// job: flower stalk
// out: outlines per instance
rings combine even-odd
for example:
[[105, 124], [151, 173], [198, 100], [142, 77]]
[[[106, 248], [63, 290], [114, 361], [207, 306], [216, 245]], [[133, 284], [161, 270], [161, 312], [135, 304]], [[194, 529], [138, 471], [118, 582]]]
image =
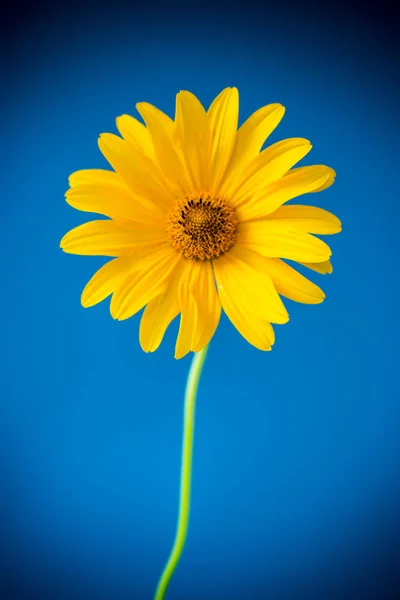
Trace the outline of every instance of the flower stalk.
[[179, 511], [177, 529], [174, 543], [168, 560], [159, 581], [154, 598], [156, 600], [163, 600], [172, 576], [176, 568], [182, 554], [187, 535], [190, 507], [190, 500], [193, 446], [195, 407], [198, 386], [208, 347], [207, 345], [204, 349], [194, 355], [189, 372], [185, 391], [183, 436], [181, 470]]

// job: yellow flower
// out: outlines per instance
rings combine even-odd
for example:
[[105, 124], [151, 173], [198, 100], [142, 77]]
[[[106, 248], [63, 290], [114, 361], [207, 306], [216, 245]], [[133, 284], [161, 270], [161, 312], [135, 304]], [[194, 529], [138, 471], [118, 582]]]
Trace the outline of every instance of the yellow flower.
[[310, 141], [300, 138], [285, 139], [260, 151], [266, 139], [284, 116], [284, 106], [272, 103], [258, 110], [238, 129], [238, 90], [229, 87], [220, 93], [207, 111], [193, 94], [183, 90], [177, 95], [175, 121], [153, 106], [145, 102], [135, 105], [146, 125], [128, 115], [119, 116], [115, 122], [122, 137], [107, 133], [100, 136], [98, 146], [115, 171], [83, 170], [71, 174], [66, 201], [78, 210], [104, 215], [110, 219], [88, 222], [68, 232], [61, 241], [61, 247], [66, 253], [115, 257], [96, 272], [82, 293], [82, 306], [89, 307], [111, 295], [111, 315], [118, 320], [127, 319], [145, 307], [140, 324], [140, 342], [144, 351], [151, 352], [157, 349], [169, 324], [180, 313], [180, 324], [175, 353], [176, 359], [205, 347], [217, 328], [222, 308], [243, 337], [260, 350], [270, 350], [275, 338], [271, 323], [282, 324], [289, 320], [280, 295], [302, 303], [320, 303], [325, 297], [323, 291], [281, 259], [296, 261], [322, 274], [332, 272], [330, 247], [312, 234], [332, 234], [341, 231], [341, 223], [333, 214], [315, 207], [284, 204], [300, 195], [325, 189], [334, 182], [335, 172], [327, 166], [320, 165], [291, 168], [311, 151]]

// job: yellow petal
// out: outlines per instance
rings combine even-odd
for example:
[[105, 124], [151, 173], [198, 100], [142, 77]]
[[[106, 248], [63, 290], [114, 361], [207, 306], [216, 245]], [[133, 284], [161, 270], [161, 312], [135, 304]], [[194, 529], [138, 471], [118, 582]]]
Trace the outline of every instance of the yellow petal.
[[225, 173], [231, 159], [235, 144], [237, 131], [239, 106], [239, 101], [238, 90], [235, 88], [225, 88], [215, 99], [212, 103], [207, 113], [209, 121], [211, 134], [211, 185], [213, 190], [217, 191], [220, 183]]
[[127, 187], [122, 185], [115, 185], [92, 183], [87, 183], [70, 188], [65, 195], [67, 203], [76, 209], [81, 211], [95, 213], [104, 215], [113, 219], [151, 224], [162, 226], [165, 221], [161, 212], [157, 209], [151, 210], [145, 207], [132, 195]]
[[213, 262], [219, 296], [223, 309], [234, 326], [249, 343], [261, 350], [270, 350], [274, 340], [274, 333], [271, 324], [260, 316], [262, 301], [265, 297], [265, 290], [263, 284], [264, 277], [259, 278], [256, 270], [242, 262], [237, 260], [228, 253]]
[[195, 352], [202, 350], [209, 342], [213, 336], [217, 328], [220, 319], [221, 309], [221, 304], [217, 293], [212, 266], [209, 261], [196, 261], [192, 270], [191, 289], [191, 293], [196, 306], [196, 325], [193, 333], [191, 349]]
[[208, 120], [206, 111], [197, 98], [191, 93], [186, 91], [182, 91], [177, 95], [176, 102], [175, 133], [175, 143], [184, 156], [186, 165], [191, 177], [192, 184], [197, 192], [201, 192], [208, 187], [210, 179], [210, 133]]
[[112, 134], [102, 134], [99, 139], [99, 148], [105, 157], [115, 170], [125, 181], [129, 186], [133, 194], [141, 199], [142, 202], [150, 208], [157, 207], [164, 209], [169, 207], [174, 199], [169, 188], [163, 180], [160, 172], [156, 164], [143, 154], [135, 150], [124, 140]]
[[235, 147], [230, 164], [225, 176], [221, 190], [224, 194], [229, 189], [232, 183], [258, 154], [267, 138], [277, 126], [283, 117], [285, 109], [281, 104], [271, 104], [261, 108], [251, 115], [240, 128], [237, 134]]
[[139, 268], [125, 279], [122, 284], [114, 293], [111, 301], [110, 310], [114, 319], [123, 320], [128, 318], [136, 313], [154, 298], [163, 292], [169, 278], [180, 258], [179, 254], [169, 246], [166, 245], [155, 250], [148, 255], [147, 260], [143, 260]]
[[235, 207], [240, 205], [250, 200], [254, 202], [260, 195], [264, 196], [268, 185], [281, 178], [300, 160], [310, 151], [312, 147], [309, 141], [302, 138], [292, 138], [274, 144], [265, 150], [247, 167], [242, 176], [237, 179], [229, 191], [229, 196], [230, 200]]
[[165, 223], [165, 217], [163, 213], [154, 203], [150, 204], [147, 200], [143, 203], [141, 199], [134, 195], [129, 187], [117, 172], [95, 169], [81, 170], [71, 174], [69, 178], [70, 189], [66, 192], [66, 201], [77, 210], [88, 212], [93, 212], [117, 219], [126, 219], [148, 223]]
[[131, 145], [133, 149], [145, 155], [152, 160], [155, 160], [155, 154], [152, 140], [148, 131], [144, 125], [132, 116], [125, 114], [116, 118], [116, 123], [118, 130], [123, 138]]
[[[323, 184], [319, 187], [313, 190], [313, 192], [319, 192], [324, 190], [331, 186], [334, 182], [336, 177], [336, 172], [331, 168], [328, 170], [330, 171], [329, 176]], [[294, 169], [292, 170], [296, 170], [298, 169]]]
[[[265, 267], [264, 258], [258, 254], [238, 245], [236, 245], [231, 251], [223, 256], [220, 263], [220, 259], [213, 261], [213, 266], [217, 277], [218, 271], [221, 275], [221, 267], [224, 272], [224, 286], [222, 290], [229, 288], [230, 281], [236, 287], [239, 279], [243, 287], [242, 296], [248, 298], [248, 303], [251, 308], [251, 313], [259, 316], [262, 320], [274, 323], [282, 324], [288, 322], [288, 314], [281, 300]], [[221, 289], [218, 285], [218, 293], [221, 294]]]
[[131, 257], [125, 257], [123, 258], [117, 258], [108, 262], [96, 272], [86, 285], [81, 296], [81, 303], [84, 308], [90, 307], [100, 302], [115, 291], [118, 288], [129, 273], [134, 259]]
[[331, 263], [329, 260], [319, 263], [311, 263], [301, 262], [302, 265], [308, 268], [321, 274], [330, 274], [333, 272], [333, 268]]
[[69, 186], [72, 188], [82, 185], [97, 185], [99, 186], [104, 185], [108, 187], [116, 187], [119, 189], [127, 189], [126, 185], [120, 176], [114, 171], [110, 171], [99, 169], [84, 169], [72, 173], [69, 177]]
[[280, 259], [263, 258], [266, 270], [270, 276], [278, 293], [294, 301], [309, 304], [316, 304], [320, 303], [324, 300], [325, 296], [324, 292], [317, 286], [299, 273]]
[[287, 205], [281, 207], [268, 217], [271, 220], [277, 221], [286, 227], [292, 227], [299, 231], [316, 234], [334, 234], [341, 231], [341, 222], [335, 215], [323, 209], [311, 206], [291, 205]]
[[173, 138], [173, 133], [174, 123], [167, 115], [155, 107], [148, 103], [142, 102], [135, 106], [143, 118], [153, 141], [158, 164], [171, 185], [173, 190], [187, 194], [189, 189], [189, 184], [184, 167], [174, 145]]
[[294, 198], [307, 193], [320, 191], [333, 183], [335, 176], [335, 171], [332, 169], [323, 165], [310, 166], [302, 167], [290, 170], [284, 177], [272, 183], [261, 193], [256, 194], [245, 203], [237, 209], [238, 218], [242, 221], [257, 219], [262, 218], [277, 210], [284, 203]]
[[191, 283], [192, 273], [195, 263], [194, 261], [185, 261], [184, 270], [179, 282], [178, 291], [178, 296], [181, 315], [179, 329], [175, 349], [175, 358], [180, 359], [192, 350], [192, 340], [196, 325], [196, 305], [191, 290]]
[[176, 318], [180, 311], [178, 295], [179, 281], [182, 270], [181, 266], [184, 261], [180, 261], [163, 292], [148, 303], [143, 313], [140, 324], [139, 338], [142, 349], [146, 352], [154, 352], [160, 345], [166, 330], [171, 322]]
[[210, 261], [185, 261], [183, 273], [178, 288], [178, 293], [181, 318], [175, 352], [175, 359], [181, 358], [190, 351], [198, 352], [208, 344], [214, 334], [219, 322], [221, 311], [221, 305], [217, 294], [212, 267]]
[[239, 243], [269, 258], [284, 258], [301, 262], [322, 262], [327, 260], [331, 257], [331, 252], [329, 246], [321, 240], [309, 234], [297, 231], [293, 228], [285, 227], [279, 222], [266, 219], [266, 220], [253, 221], [240, 224], [238, 232], [238, 243]]
[[134, 253], [136, 249], [144, 246], [158, 244], [163, 242], [165, 237], [163, 230], [159, 228], [144, 227], [142, 228], [134, 227], [121, 222], [110, 220], [101, 220], [97, 221], [92, 221], [81, 225], [69, 231], [61, 240], [60, 247], [67, 253], [83, 255], [124, 256]]

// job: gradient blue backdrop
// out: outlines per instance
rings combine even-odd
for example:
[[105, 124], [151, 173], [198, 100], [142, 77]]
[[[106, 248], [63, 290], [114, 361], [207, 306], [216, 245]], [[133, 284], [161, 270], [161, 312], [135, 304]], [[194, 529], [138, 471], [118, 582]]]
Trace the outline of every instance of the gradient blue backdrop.
[[106, 166], [97, 146], [98, 133], [115, 130], [115, 116], [133, 113], [136, 101], [149, 101], [172, 115], [176, 91], [188, 88], [207, 105], [226, 85], [239, 87], [241, 121], [262, 105], [275, 101], [286, 105], [287, 113], [271, 141], [294, 136], [306, 136], [315, 145], [304, 164], [325, 163], [337, 169], [337, 184], [311, 200], [342, 218], [344, 232], [332, 239], [334, 275], [313, 277], [327, 292], [327, 301], [318, 307], [288, 303], [290, 324], [277, 328], [277, 341], [272, 353], [261, 353], [247, 344], [224, 317], [212, 342], [199, 394], [195, 440], [192, 513], [187, 545], [167, 600], [223, 599], [242, 600], [394, 597], [399, 531], [399, 411], [396, 391], [398, 338], [398, 183], [395, 175], [396, 96], [390, 41], [381, 22], [344, 11], [286, 5], [283, 10], [227, 6], [226, 12], [208, 7], [157, 10], [155, 5], [130, 10], [81, 5], [37, 9], [23, 18], [16, 13], [5, 29], [8, 60], [4, 78], [1, 212], [2, 352], [0, 461], [4, 598], [149, 600], [173, 541], [177, 514], [183, 394], [190, 356], [178, 362], [172, 357], [177, 325], [172, 326], [158, 352], [144, 355], [138, 344], [138, 316], [120, 324], [110, 318], [108, 301], [85, 311], [80, 305], [81, 290], [103, 259], [65, 255], [58, 248], [63, 233], [89, 218], [71, 208], [63, 200], [70, 171]]

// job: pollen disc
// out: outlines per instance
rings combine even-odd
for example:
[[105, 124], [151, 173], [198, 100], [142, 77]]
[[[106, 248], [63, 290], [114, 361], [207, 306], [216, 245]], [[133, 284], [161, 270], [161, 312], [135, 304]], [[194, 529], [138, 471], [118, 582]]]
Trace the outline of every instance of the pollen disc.
[[194, 198], [188, 198], [180, 202], [169, 217], [167, 228], [167, 235], [172, 246], [181, 252], [185, 258], [196, 260], [209, 260], [218, 257], [229, 250], [235, 244], [236, 237], [237, 222], [233, 208], [223, 200], [206, 195]]

